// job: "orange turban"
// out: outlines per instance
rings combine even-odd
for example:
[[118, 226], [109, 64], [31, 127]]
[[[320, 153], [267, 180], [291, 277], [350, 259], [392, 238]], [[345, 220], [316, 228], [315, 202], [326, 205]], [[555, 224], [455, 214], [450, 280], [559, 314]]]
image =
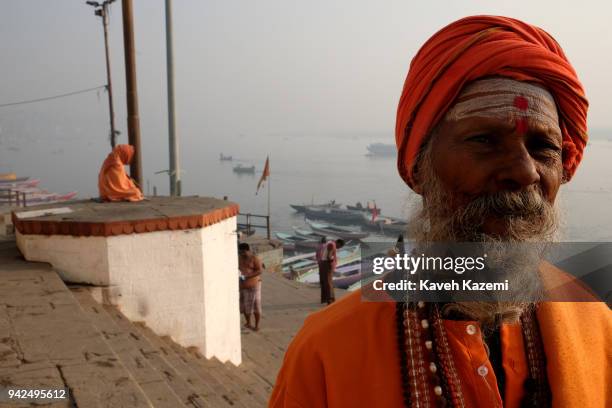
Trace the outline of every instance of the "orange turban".
[[440, 30], [423, 45], [411, 63], [398, 106], [395, 132], [398, 151], [398, 169], [401, 176], [408, 185], [412, 187], [412, 177], [415, 160], [424, 141], [433, 128], [449, 108], [465, 84], [483, 77], [498, 76], [541, 84], [554, 96], [559, 115], [559, 123], [563, 139], [563, 164], [565, 175], [568, 180], [572, 177], [581, 159], [587, 140], [587, 116], [588, 102], [576, 74], [559, 45], [551, 36], [541, 29], [512, 18], [493, 16], [472, 16], [454, 22]]
[[98, 184], [100, 196], [103, 200], [110, 201], [139, 201], [143, 199], [142, 192], [128, 176], [123, 166], [130, 164], [134, 155], [134, 147], [130, 145], [117, 145], [105, 160], [100, 171]]

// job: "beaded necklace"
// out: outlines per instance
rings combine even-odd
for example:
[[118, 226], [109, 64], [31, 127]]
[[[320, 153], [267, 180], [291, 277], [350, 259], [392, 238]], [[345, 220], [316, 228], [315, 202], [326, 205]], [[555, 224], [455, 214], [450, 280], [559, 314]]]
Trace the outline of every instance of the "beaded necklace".
[[[400, 358], [401, 383], [405, 408], [454, 407], [465, 408], [461, 385], [451, 352], [439, 307], [435, 304], [396, 302], [396, 321], [398, 345]], [[546, 374], [546, 362], [534, 310], [530, 309], [521, 318], [529, 375], [524, 385], [526, 392], [521, 407], [550, 407], [550, 395]]]

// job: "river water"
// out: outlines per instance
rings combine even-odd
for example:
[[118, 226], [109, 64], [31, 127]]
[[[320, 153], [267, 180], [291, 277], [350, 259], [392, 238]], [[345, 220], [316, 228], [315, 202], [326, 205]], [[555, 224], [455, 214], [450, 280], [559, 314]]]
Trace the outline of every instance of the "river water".
[[[345, 204], [375, 200], [384, 215], [406, 217], [406, 203], [415, 197], [398, 176], [394, 158], [367, 157], [366, 145], [376, 142], [392, 143], [392, 138], [384, 134], [361, 134], [315, 135], [230, 135], [206, 141], [193, 137], [184, 139], [181, 154], [183, 174], [183, 195], [226, 196], [240, 205], [241, 211], [266, 215], [268, 194], [270, 188], [272, 224], [274, 231], [291, 231], [291, 227], [304, 225], [303, 217], [296, 214], [288, 205], [292, 203], [326, 202], [332, 199]], [[52, 191], [61, 192], [77, 190], [82, 198], [96, 195], [97, 172], [108, 150], [104, 141], [94, 141], [84, 138], [55, 139], [50, 142], [40, 143], [33, 137], [6, 137], [0, 139], [0, 172], [11, 171], [41, 179], [41, 184]], [[560, 202], [563, 213], [567, 240], [586, 241], [612, 241], [612, 141], [602, 137], [589, 142], [580, 168], [572, 181], [561, 189]], [[150, 142], [144, 151], [145, 190], [151, 191], [155, 185], [161, 194], [167, 194], [167, 176], [153, 174], [167, 167], [166, 144]], [[268, 154], [270, 158], [271, 176], [269, 183], [255, 196], [256, 186]], [[254, 175], [236, 174], [231, 169], [238, 164], [257, 167]], [[234, 157], [233, 162], [219, 161], [220, 152]]]

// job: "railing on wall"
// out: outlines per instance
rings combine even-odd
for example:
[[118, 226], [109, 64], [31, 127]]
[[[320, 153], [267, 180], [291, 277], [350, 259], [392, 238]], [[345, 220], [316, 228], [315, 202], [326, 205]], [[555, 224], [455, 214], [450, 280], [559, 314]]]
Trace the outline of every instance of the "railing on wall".
[[9, 206], [26, 207], [27, 205], [27, 197], [26, 192], [23, 192], [11, 189], [5, 188], [0, 188], [0, 204], [8, 204]]
[[[267, 239], [271, 239], [270, 216], [266, 215], [262, 215], [246, 213], [239, 213], [237, 226], [239, 231], [246, 233], [248, 236], [255, 232], [255, 228], [261, 228], [266, 230], [266, 235]], [[258, 224], [253, 223], [253, 218], [255, 221], [263, 219], [262, 223]]]

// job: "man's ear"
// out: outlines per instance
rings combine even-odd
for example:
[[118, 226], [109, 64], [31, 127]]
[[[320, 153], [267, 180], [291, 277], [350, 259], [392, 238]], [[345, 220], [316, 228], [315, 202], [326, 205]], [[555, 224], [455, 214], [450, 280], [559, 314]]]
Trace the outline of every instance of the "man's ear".
[[570, 178], [566, 169], [564, 167], [561, 182], [562, 185], [568, 183], [570, 180]]
[[418, 166], [415, 165], [415, 168], [413, 169], [412, 182], [412, 190], [416, 192], [417, 194], [422, 195], [423, 193], [422, 181], [420, 175], [419, 171]]

